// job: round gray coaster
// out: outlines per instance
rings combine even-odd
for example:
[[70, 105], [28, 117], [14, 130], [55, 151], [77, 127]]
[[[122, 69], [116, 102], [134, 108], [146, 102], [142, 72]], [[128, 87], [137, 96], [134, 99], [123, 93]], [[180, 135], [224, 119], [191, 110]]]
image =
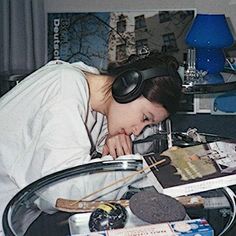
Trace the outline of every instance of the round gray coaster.
[[186, 217], [186, 212], [184, 206], [179, 202], [175, 199], [167, 195], [162, 194], [153, 189], [154, 190], [147, 190], [139, 192], [132, 196], [129, 202], [129, 206], [133, 214], [135, 215], [142, 220], [146, 222], [154, 224], [155, 223], [171, 222], [176, 221], [182, 220]]

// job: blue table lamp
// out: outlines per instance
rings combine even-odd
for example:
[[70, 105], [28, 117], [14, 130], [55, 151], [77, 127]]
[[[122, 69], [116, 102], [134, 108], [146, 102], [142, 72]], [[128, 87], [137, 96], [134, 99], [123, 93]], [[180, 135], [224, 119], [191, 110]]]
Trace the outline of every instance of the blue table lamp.
[[207, 75], [203, 78], [209, 83], [224, 83], [224, 80], [220, 73], [224, 68], [225, 63], [225, 59], [224, 48], [229, 47], [233, 44], [234, 40], [224, 14], [197, 14], [193, 22], [191, 27], [186, 36], [186, 43], [190, 46], [196, 48], [196, 69], [206, 71]]

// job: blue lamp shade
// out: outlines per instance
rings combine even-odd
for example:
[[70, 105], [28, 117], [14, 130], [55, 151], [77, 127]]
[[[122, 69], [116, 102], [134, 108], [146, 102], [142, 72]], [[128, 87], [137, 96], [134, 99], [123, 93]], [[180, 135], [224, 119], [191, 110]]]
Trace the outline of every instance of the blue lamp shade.
[[186, 36], [186, 43], [190, 46], [196, 48], [196, 67], [198, 70], [202, 70], [206, 71], [210, 74], [216, 74], [220, 72], [224, 69], [225, 59], [225, 55], [223, 49], [232, 45], [234, 41], [233, 37], [224, 14], [197, 14], [189, 31]]

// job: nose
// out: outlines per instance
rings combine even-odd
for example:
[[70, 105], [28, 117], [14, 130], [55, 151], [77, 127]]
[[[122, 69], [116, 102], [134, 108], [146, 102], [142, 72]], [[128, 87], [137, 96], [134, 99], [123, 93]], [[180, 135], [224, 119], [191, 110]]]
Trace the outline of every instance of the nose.
[[133, 134], [136, 136], [138, 136], [144, 128], [146, 125], [142, 124], [138, 124], [140, 125], [136, 125], [133, 129]]

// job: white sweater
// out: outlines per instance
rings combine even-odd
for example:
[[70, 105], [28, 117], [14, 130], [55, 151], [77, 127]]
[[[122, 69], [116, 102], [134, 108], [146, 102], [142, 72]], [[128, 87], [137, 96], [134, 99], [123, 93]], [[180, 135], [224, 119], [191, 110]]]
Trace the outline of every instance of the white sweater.
[[[106, 119], [102, 114], [92, 111], [89, 101], [89, 91], [87, 82], [83, 71], [91, 72], [96, 74], [99, 73], [97, 69], [88, 66], [81, 62], [70, 64], [66, 62], [58, 61], [52, 61], [26, 78], [0, 99], [0, 216], [0, 220], [7, 204], [12, 197], [20, 190], [34, 181], [48, 174], [64, 169], [87, 163], [91, 161], [90, 151], [94, 147], [98, 150], [102, 147], [107, 131]], [[55, 202], [58, 197], [78, 199], [123, 177], [129, 173], [115, 172], [103, 174], [81, 177], [64, 182], [46, 189], [40, 193], [40, 198], [36, 202], [39, 208], [50, 213], [53, 209]], [[117, 198], [117, 191], [106, 196], [107, 199]], [[104, 156], [101, 160], [112, 160], [111, 156]], [[138, 156], [129, 155], [130, 157], [125, 156], [125, 159], [130, 158], [141, 158]], [[125, 188], [119, 193], [123, 195]], [[101, 159], [95, 159], [94, 161], [100, 161]]]
[[[48, 174], [78, 165], [90, 162], [91, 158], [90, 153], [91, 148], [97, 145], [106, 133], [106, 122], [105, 118], [102, 114], [92, 111], [89, 101], [89, 91], [87, 82], [83, 71], [88, 71], [94, 73], [99, 73], [97, 69], [87, 66], [81, 62], [71, 64], [60, 61], [52, 61], [35, 72], [26, 78], [20, 83], [0, 99], [0, 211], [0, 218], [2, 218], [2, 214], [6, 205], [13, 196], [21, 189], [32, 182]], [[87, 183], [88, 179], [79, 182], [76, 192], [67, 186], [64, 190], [60, 189], [60, 195], [55, 195], [55, 188], [52, 195], [48, 194], [44, 194], [44, 198], [49, 201], [54, 201], [58, 197], [71, 197], [71, 193], [75, 192], [77, 198], [81, 195], [88, 193], [93, 189], [110, 182], [111, 179], [101, 175], [92, 185]], [[120, 178], [122, 174], [113, 175], [112, 179]], [[49, 206], [42, 206], [43, 210]], [[111, 157], [103, 157], [108, 160]]]

